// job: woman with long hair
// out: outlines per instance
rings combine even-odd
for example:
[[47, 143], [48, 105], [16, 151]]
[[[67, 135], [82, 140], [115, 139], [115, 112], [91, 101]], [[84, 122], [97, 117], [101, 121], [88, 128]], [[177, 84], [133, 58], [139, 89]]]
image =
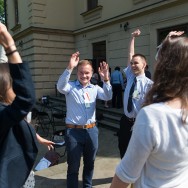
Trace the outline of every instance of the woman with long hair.
[[[35, 161], [38, 152], [37, 141], [48, 146], [48, 148], [52, 148], [53, 142], [44, 139], [37, 135], [34, 129], [26, 120], [27, 115], [32, 109], [35, 103], [35, 92], [28, 65], [29, 63], [23, 62], [16, 48], [16, 46], [12, 37], [5, 26], [0, 22], [0, 46], [1, 50], [0, 51], [0, 117], [0, 177], [0, 187], [5, 188], [19, 188], [23, 186], [31, 171]], [[6, 57], [4, 53], [5, 48]], [[8, 58], [7, 60], [6, 55]]]
[[183, 188], [188, 187], [188, 117], [188, 38], [181, 36], [183, 32], [171, 31], [160, 46], [156, 58], [157, 61], [153, 79], [154, 83], [151, 89], [147, 94], [144, 106], [140, 111], [137, 117], [134, 125], [133, 132], [126, 154], [116, 169], [116, 173], [111, 184], [111, 188], [123, 188], [128, 187], [130, 183], [134, 183], [134, 188], [162, 188], [166, 187], [171, 188]]

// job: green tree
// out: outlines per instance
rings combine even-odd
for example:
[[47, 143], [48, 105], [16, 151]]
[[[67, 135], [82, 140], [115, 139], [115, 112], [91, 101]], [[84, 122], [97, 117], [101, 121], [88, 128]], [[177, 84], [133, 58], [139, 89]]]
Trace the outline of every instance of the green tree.
[[4, 7], [4, 0], [0, 0], [0, 21], [4, 23], [5, 22], [5, 18]]

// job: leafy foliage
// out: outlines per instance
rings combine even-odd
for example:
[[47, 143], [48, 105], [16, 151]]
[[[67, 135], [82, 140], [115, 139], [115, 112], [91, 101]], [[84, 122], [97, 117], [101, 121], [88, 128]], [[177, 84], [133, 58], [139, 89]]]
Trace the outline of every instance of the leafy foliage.
[[4, 0], [0, 0], [0, 21], [4, 23], [5, 22], [5, 18], [4, 7]]

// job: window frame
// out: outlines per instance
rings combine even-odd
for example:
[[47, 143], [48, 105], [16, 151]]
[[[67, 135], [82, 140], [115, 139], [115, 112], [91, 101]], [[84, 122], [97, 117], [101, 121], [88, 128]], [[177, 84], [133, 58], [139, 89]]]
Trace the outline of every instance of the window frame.
[[14, 0], [14, 7], [15, 13], [14, 11], [15, 15], [15, 25], [19, 24], [19, 15], [18, 4], [18, 0]]
[[180, 24], [182, 25], [177, 25], [161, 29], [158, 29], [157, 32], [157, 45], [161, 44], [162, 40], [163, 41], [170, 31], [182, 31], [186, 32], [184, 33], [187, 37], [188, 35], [188, 24]]

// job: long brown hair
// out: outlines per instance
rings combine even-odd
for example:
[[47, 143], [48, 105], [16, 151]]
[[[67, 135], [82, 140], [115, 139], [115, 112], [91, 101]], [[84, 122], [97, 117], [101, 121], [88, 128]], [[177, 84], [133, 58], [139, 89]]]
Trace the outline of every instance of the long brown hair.
[[10, 96], [8, 90], [12, 89], [12, 79], [9, 72], [9, 68], [8, 63], [2, 63], [4, 64], [0, 64], [0, 102], [4, 103], [9, 104], [11, 103], [13, 99], [12, 100], [12, 96]]
[[156, 68], [155, 70], [153, 79], [154, 83], [150, 91], [147, 93], [145, 102], [144, 106], [154, 103], [163, 102], [165, 102], [178, 98], [181, 100], [182, 108], [183, 116], [182, 114], [182, 119], [184, 123], [188, 115], [188, 109], [187, 111], [188, 105], [188, 38], [186, 37], [167, 37], [162, 44], [161, 48], [159, 49], [158, 54]]

